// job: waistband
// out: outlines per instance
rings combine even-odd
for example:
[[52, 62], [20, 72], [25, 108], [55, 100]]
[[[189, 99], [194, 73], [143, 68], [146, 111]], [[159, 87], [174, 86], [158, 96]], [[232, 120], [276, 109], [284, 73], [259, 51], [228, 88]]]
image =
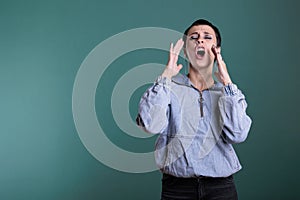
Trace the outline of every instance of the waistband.
[[197, 181], [202, 180], [211, 180], [226, 179], [233, 179], [233, 175], [231, 175], [227, 177], [215, 177], [203, 176], [187, 177], [177, 177], [169, 174], [163, 173], [163, 179], [168, 179], [168, 178], [170, 179], [185, 180]]

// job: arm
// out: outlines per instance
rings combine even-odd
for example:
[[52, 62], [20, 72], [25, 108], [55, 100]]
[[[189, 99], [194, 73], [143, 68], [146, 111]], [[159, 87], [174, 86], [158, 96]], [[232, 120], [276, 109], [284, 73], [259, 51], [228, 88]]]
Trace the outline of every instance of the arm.
[[224, 125], [223, 128], [223, 137], [227, 142], [232, 143], [239, 143], [243, 142], [247, 138], [252, 122], [250, 118], [246, 112], [247, 104], [244, 96], [240, 90], [238, 90], [237, 86], [233, 84], [230, 84], [224, 87], [224, 96], [220, 97], [219, 102], [218, 102], [222, 120]]
[[142, 97], [139, 106], [139, 110], [138, 115], [136, 121], [138, 126], [142, 127], [146, 132], [154, 133], [162, 133], [168, 124], [168, 107], [170, 103], [170, 88], [171, 78], [177, 74], [178, 74], [182, 66], [181, 64], [177, 65], [178, 57], [179, 53], [183, 46], [183, 40], [179, 39], [173, 48], [173, 42], [170, 47], [169, 60], [167, 66], [162, 74], [157, 80], [152, 87], [149, 88]]
[[224, 95], [220, 98], [218, 102], [222, 120], [224, 125], [223, 130], [223, 137], [227, 142], [232, 143], [241, 143], [246, 139], [251, 126], [252, 121], [246, 112], [247, 105], [245, 97], [235, 84], [233, 84], [230, 77], [225, 63], [222, 58], [221, 53], [221, 48], [213, 46], [212, 50], [216, 58], [218, 66], [218, 70], [215, 74], [218, 79], [224, 86], [224, 92], [223, 90]]
[[154, 85], [147, 90], [142, 97], [139, 105], [139, 109], [137, 119], [136, 118], [137, 125], [141, 127], [144, 131], [155, 134], [160, 133], [167, 127], [168, 123], [168, 106], [170, 103], [170, 91], [169, 87], [170, 83], [170, 79], [160, 76], [154, 84]]

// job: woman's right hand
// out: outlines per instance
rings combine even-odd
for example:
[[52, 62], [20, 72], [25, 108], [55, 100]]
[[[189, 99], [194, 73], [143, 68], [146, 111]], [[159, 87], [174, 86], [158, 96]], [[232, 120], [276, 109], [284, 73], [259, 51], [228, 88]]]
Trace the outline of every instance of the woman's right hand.
[[179, 54], [184, 44], [183, 40], [181, 39], [179, 39], [175, 45], [174, 47], [172, 42], [170, 46], [169, 58], [168, 63], [163, 73], [162, 72], [162, 77], [166, 77], [170, 79], [174, 76], [178, 74], [182, 67], [183, 67], [182, 64], [177, 64]]

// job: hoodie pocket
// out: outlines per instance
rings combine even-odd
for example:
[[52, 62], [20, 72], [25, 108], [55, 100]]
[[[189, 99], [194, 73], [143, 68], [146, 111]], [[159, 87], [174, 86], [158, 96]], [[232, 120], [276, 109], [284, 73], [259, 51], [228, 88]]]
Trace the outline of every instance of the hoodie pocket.
[[176, 161], [176, 167], [188, 167], [192, 164], [191, 163], [186, 153], [192, 144], [193, 140], [193, 138], [186, 136], [178, 135], [174, 135], [176, 136], [168, 137], [168, 142], [166, 155], [166, 159], [164, 165], [165, 167], [174, 164]]

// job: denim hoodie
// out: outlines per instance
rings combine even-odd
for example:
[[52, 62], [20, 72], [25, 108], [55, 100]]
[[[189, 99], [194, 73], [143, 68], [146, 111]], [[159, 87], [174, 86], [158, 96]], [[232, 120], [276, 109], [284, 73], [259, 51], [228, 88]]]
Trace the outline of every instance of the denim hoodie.
[[199, 176], [222, 177], [228, 176], [240, 170], [241, 165], [233, 148], [232, 144], [243, 142], [247, 137], [252, 122], [250, 118], [246, 113], [247, 104], [245, 100], [245, 97], [234, 83], [224, 87], [221, 83], [215, 83], [214, 86], [201, 92], [195, 88], [187, 76], [179, 74], [171, 79], [159, 77], [156, 81], [143, 95], [140, 102], [138, 115], [136, 120], [138, 125], [148, 132], [154, 134], [159, 134], [155, 146], [155, 157], [156, 163], [160, 170], [164, 173], [179, 177], [195, 177]]

